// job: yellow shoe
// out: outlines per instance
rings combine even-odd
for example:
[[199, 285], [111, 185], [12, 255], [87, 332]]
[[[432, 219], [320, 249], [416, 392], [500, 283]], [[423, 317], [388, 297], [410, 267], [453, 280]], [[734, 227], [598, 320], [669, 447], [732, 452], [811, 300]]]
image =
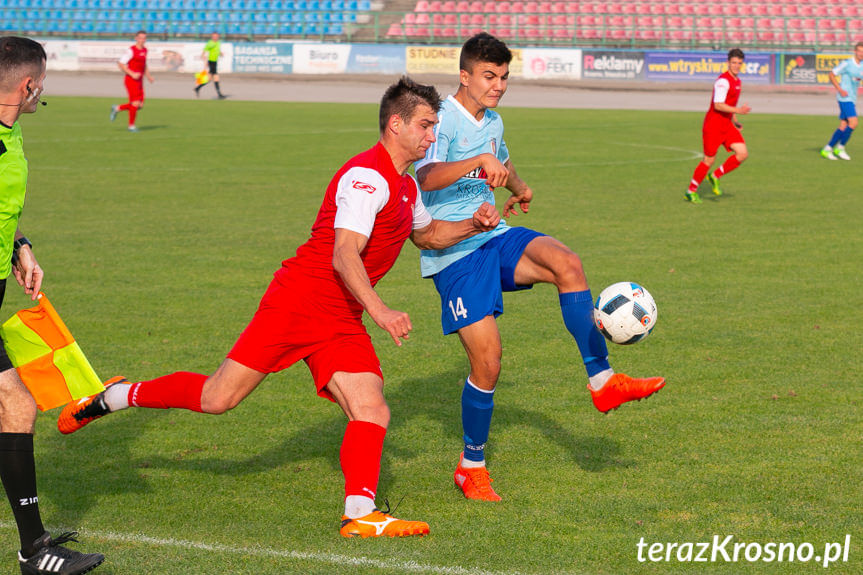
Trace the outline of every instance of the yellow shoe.
[[426, 522], [401, 520], [376, 509], [371, 513], [358, 519], [351, 519], [342, 515], [340, 534], [344, 537], [349, 537], [359, 536], [364, 538], [385, 536], [394, 537], [400, 537], [416, 535], [425, 535], [429, 533], [429, 526]]
[[472, 468], [466, 468], [462, 466], [463, 456], [463, 452], [454, 474], [454, 482], [463, 492], [466, 498], [471, 499], [490, 501], [500, 501], [501, 497], [497, 494], [491, 486], [492, 480], [486, 467]]

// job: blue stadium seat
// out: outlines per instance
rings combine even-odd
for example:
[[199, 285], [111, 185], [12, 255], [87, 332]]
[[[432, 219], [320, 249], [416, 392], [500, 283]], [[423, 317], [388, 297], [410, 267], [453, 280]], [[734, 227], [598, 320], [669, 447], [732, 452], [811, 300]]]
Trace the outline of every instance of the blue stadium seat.
[[234, 0], [234, 9], [237, 10], [246, 10], [247, 6], [246, 5], [246, 0]]
[[294, 10], [300, 11], [304, 11], [307, 9], [306, 6], [306, 1], [304, 0], [294, 0]]
[[367, 11], [371, 10], [371, 5], [370, 0], [359, 0], [358, 9], [361, 11]]
[[257, 0], [246, 0], [246, 9], [254, 11], [259, 9]]
[[335, 35], [339, 35], [343, 34], [343, 26], [340, 24], [329, 24], [325, 30], [325, 34]]
[[320, 9], [318, 0], [306, 0], [306, 10], [311, 11], [316, 11]]

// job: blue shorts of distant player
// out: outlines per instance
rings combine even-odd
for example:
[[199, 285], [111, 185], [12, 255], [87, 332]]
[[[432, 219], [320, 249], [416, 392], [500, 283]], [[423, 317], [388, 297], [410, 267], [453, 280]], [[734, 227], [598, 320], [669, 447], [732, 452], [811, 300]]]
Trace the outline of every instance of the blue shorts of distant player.
[[442, 309], [441, 320], [444, 334], [453, 333], [490, 315], [496, 317], [503, 313], [503, 292], [530, 289], [532, 285], [521, 286], [515, 284], [514, 276], [515, 268], [529, 242], [536, 238], [546, 235], [526, 228], [514, 227], [490, 240], [470, 254], [449, 265], [432, 277], [441, 298]]
[[844, 120], [850, 118], [857, 117], [856, 106], [854, 102], [846, 101], [840, 101], [838, 103], [840, 109], [839, 118]]

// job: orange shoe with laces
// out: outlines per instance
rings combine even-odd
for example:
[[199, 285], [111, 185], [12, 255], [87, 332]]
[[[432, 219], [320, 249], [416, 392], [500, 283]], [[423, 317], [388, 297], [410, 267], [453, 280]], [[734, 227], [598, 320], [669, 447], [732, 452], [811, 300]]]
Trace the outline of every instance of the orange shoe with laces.
[[[57, 424], [60, 432], [64, 434], [70, 434], [80, 429], [91, 422], [108, 414], [110, 411], [104, 401], [104, 391], [94, 395], [85, 397], [67, 404], [60, 413]], [[106, 389], [112, 385], [119, 383], [129, 383], [123, 376], [115, 376], [106, 381], [104, 385]]]
[[596, 391], [588, 385], [594, 405], [600, 412], [605, 413], [618, 408], [625, 402], [647, 398], [664, 387], [665, 379], [661, 377], [639, 379], [620, 373], [614, 373], [600, 390]]
[[470, 499], [490, 501], [500, 501], [501, 497], [497, 494], [491, 486], [492, 480], [486, 467], [472, 468], [466, 468], [462, 466], [463, 456], [463, 452], [454, 473], [454, 482], [463, 492], [466, 498]]
[[392, 537], [400, 537], [416, 535], [425, 535], [429, 533], [429, 526], [426, 522], [400, 520], [376, 508], [372, 513], [357, 519], [351, 519], [342, 515], [340, 534], [347, 538], [358, 536], [363, 538], [387, 536]]

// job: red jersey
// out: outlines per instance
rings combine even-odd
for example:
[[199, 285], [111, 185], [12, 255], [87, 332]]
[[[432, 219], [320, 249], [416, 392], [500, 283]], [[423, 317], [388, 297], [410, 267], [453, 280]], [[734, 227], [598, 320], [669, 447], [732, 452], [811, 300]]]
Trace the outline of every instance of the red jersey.
[[728, 70], [718, 77], [714, 84], [710, 105], [705, 117], [705, 127], [710, 125], [724, 126], [731, 123], [732, 113], [717, 111], [714, 105], [719, 102], [736, 107], [741, 93], [741, 82], [740, 78], [732, 75]]
[[414, 227], [422, 227], [431, 221], [419, 198], [417, 182], [409, 175], [401, 175], [396, 171], [389, 153], [379, 142], [372, 148], [352, 158], [335, 174], [327, 188], [322, 204], [312, 228], [310, 239], [298, 248], [295, 257], [285, 260], [282, 267], [275, 274], [275, 279], [295, 292], [301, 306], [312, 314], [323, 313], [332, 316], [347, 314], [359, 318], [363, 311], [362, 305], [354, 298], [332, 265], [338, 206], [351, 200], [345, 196], [356, 195], [357, 201], [364, 202], [374, 193], [379, 201], [369, 213], [358, 215], [368, 221], [368, 234], [362, 226], [342, 225], [337, 226], [362, 232], [369, 239], [360, 256], [373, 287], [390, 270]]
[[119, 61], [127, 66], [130, 71], [142, 73], [141, 81], [143, 81], [143, 74], [146, 69], [147, 49], [146, 47], [140, 48], [133, 44]]

